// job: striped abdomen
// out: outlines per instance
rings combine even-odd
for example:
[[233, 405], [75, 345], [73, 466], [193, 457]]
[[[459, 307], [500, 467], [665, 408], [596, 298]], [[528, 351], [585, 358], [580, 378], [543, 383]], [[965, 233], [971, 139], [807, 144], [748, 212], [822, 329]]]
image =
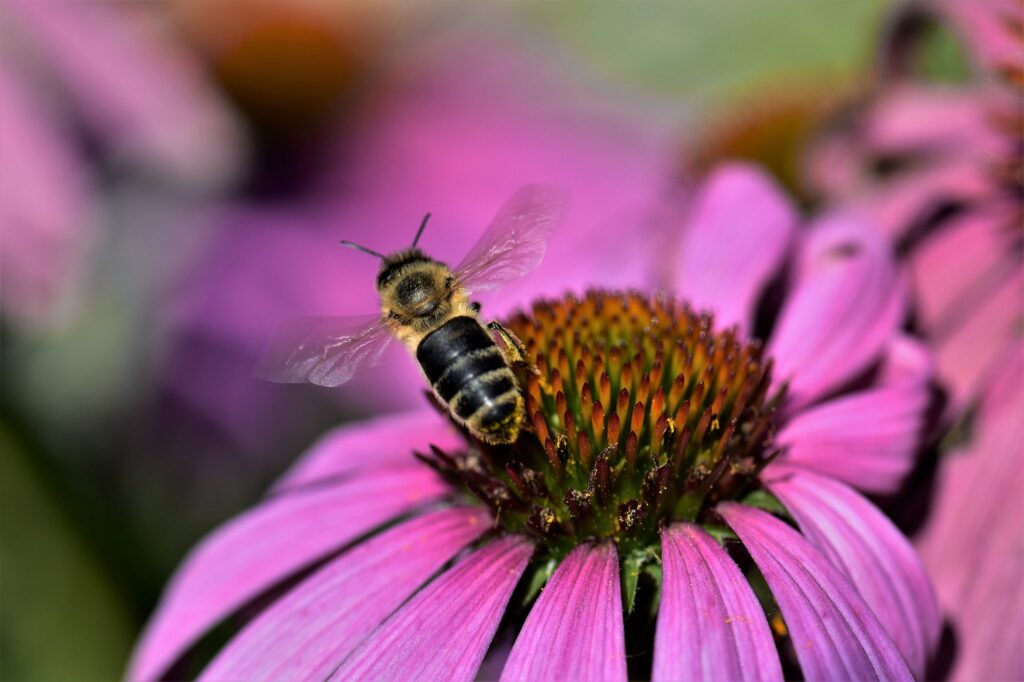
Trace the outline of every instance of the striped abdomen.
[[416, 356], [437, 395], [447, 404], [451, 413], [481, 439], [493, 443], [507, 443], [516, 441], [524, 414], [523, 403], [514, 375], [493, 339], [474, 317], [461, 316], [453, 318], [423, 338], [416, 350]]

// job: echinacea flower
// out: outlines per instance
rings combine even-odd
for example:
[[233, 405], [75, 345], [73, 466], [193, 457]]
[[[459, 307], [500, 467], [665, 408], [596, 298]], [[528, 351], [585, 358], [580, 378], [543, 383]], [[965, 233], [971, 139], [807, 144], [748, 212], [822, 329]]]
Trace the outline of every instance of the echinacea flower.
[[96, 240], [97, 224], [114, 171], [126, 166], [173, 185], [179, 194], [182, 188], [205, 191], [222, 186], [237, 176], [245, 147], [239, 126], [224, 103], [203, 79], [197, 64], [167, 37], [150, 11], [123, 3], [117, 6], [93, 2], [51, 2], [44, 0], [2, 0], [0, 7], [4, 38], [0, 45], [0, 164], [6, 171], [0, 195], [0, 236], [3, 242], [0, 305], [6, 318], [27, 326], [50, 326], [77, 300], [91, 244]]
[[[1021, 455], [1021, 445], [1024, 441], [1024, 382], [1024, 346], [1017, 344], [1002, 360], [999, 373], [991, 380], [976, 413], [974, 430], [978, 435], [959, 452], [952, 454], [939, 472], [935, 507], [916, 543], [936, 586], [942, 609], [955, 615], [956, 654], [950, 669], [950, 680], [1024, 679], [1024, 650], [1018, 645], [1024, 637], [1024, 591], [1020, 579], [1024, 571], [1024, 534], [1020, 525], [1024, 515], [1024, 498], [1019, 493], [1024, 480], [1024, 459]], [[979, 493], [997, 501], [993, 503], [978, 503]]]
[[[949, 641], [940, 668], [955, 680], [1020, 679], [1024, 672], [1019, 643], [1024, 640], [1024, 548], [1017, 491], [1024, 483], [1024, 456], [1019, 437], [1021, 368], [1019, 359], [1024, 313], [1024, 183], [1021, 152], [1024, 141], [1024, 7], [1016, 0], [938, 0], [898, 4], [882, 55], [878, 85], [846, 119], [845, 125], [825, 136], [811, 162], [812, 174], [830, 200], [871, 214], [892, 236], [909, 265], [915, 291], [917, 324], [936, 350], [937, 376], [950, 395], [945, 421], [959, 425], [956, 438], [945, 438], [921, 536], [916, 539], [949, 621]], [[919, 66], [937, 29], [956, 39], [971, 68], [958, 82], [935, 81]]]
[[[930, 365], [922, 348], [899, 332], [905, 293], [884, 237], [860, 222], [833, 215], [798, 233], [793, 209], [765, 178], [748, 167], [719, 170], [697, 196], [677, 255], [675, 296], [610, 291], [542, 300], [505, 321], [524, 341], [532, 366], [516, 368], [527, 402], [528, 430], [514, 446], [486, 446], [459, 431], [442, 410], [387, 417], [331, 432], [274, 486], [267, 499], [211, 535], [192, 553], [171, 583], [134, 656], [130, 679], [158, 679], [211, 627], [262, 596], [271, 601], [209, 662], [202, 679], [473, 679], [489, 652], [503, 679], [711, 679], [782, 679], [789, 646], [806, 679], [905, 679], [922, 674], [939, 626], [938, 609], [920, 562], [897, 528], [857, 491], [891, 491], [909, 464], [927, 397]], [[776, 317], [765, 312], [761, 295], [785, 270], [789, 284]], [[515, 639], [510, 648], [492, 645], [499, 630]], [[750, 339], [761, 328], [769, 329], [765, 345]]]
[[[879, 62], [881, 67], [876, 87], [823, 138], [810, 158], [808, 180], [831, 202], [866, 212], [889, 233], [908, 262], [913, 282], [917, 323], [937, 350], [937, 373], [951, 394], [951, 415], [964, 411], [985, 388], [982, 381], [992, 374], [992, 366], [1020, 336], [1024, 290], [1024, 183], [1020, 153], [1024, 142], [1024, 18], [1020, 3], [1013, 0], [936, 0], [928, 2], [907, 2], [897, 6]], [[948, 30], [958, 39], [969, 62], [970, 72], [960, 83], [931, 79], [921, 70], [922, 55], [938, 29]]]

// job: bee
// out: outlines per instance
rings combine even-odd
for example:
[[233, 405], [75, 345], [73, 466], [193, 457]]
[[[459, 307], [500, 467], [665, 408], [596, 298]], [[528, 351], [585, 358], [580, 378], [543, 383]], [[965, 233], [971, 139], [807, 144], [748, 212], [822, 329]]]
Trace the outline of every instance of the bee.
[[529, 273], [541, 262], [563, 206], [559, 191], [535, 185], [522, 188], [506, 203], [460, 264], [453, 269], [423, 253], [417, 246], [431, 214], [424, 218], [410, 248], [386, 255], [351, 242], [341, 243], [381, 259], [382, 264], [375, 282], [381, 305], [381, 314], [353, 317], [309, 317], [288, 322], [277, 331], [255, 374], [275, 382], [294, 383], [308, 382], [333, 388], [350, 380], [361, 367], [376, 363], [391, 340], [397, 338], [414, 355], [434, 393], [455, 420], [482, 441], [494, 444], [515, 443], [520, 433], [525, 413], [523, 396], [511, 366], [525, 361], [525, 351], [516, 336], [495, 321], [485, 327], [479, 316], [480, 306], [469, 297]]

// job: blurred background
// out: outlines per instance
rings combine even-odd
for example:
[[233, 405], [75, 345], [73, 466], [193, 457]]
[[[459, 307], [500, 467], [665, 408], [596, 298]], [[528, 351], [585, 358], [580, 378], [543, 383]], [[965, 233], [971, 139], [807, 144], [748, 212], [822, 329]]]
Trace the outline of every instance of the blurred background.
[[[246, 0], [135, 2], [0, 0], [0, 232], [2, 236], [0, 490], [0, 677], [7, 679], [111, 679], [121, 677], [130, 648], [174, 566], [203, 533], [257, 500], [267, 484], [328, 426], [422, 401], [419, 373], [400, 352], [353, 387], [337, 390], [260, 383], [249, 374], [262, 345], [279, 322], [299, 315], [372, 312], [374, 261], [336, 245], [348, 238], [384, 251], [406, 246], [425, 211], [435, 214], [422, 245], [440, 258], [458, 260], [504, 199], [526, 182], [554, 181], [573, 191], [572, 216], [551, 247], [586, 262], [621, 241], [624, 260], [658, 211], [654, 208], [722, 157], [748, 157], [763, 161], [808, 204], [814, 197], [801, 190], [799, 158], [817, 126], [870, 82], [887, 5], [883, 0], [758, 0], [643, 2], [449, 2]], [[552, 293], [588, 283], [541, 268], [531, 284]], [[643, 283], [643, 272], [609, 262], [606, 285]], [[493, 314], [526, 302], [514, 285], [484, 303]], [[957, 54], [938, 38], [928, 58], [955, 74]]]

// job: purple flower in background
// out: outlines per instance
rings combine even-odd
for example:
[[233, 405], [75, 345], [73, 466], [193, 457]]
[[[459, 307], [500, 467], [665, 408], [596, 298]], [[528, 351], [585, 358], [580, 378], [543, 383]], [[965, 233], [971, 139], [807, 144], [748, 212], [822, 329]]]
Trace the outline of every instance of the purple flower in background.
[[198, 64], [170, 40], [166, 19], [151, 8], [107, 5], [103, 3], [67, 3], [32, 0], [4, 0], [0, 8], [10, 40], [5, 41], [5, 55], [37, 79], [37, 86], [59, 101], [67, 101], [91, 132], [101, 139], [107, 152], [147, 171], [172, 178], [180, 184], [207, 188], [234, 180], [244, 159], [240, 131], [225, 104], [206, 83]]
[[[906, 3], [897, 9], [883, 54], [880, 83], [842, 128], [825, 137], [811, 161], [811, 172], [831, 200], [873, 215], [893, 237], [910, 266], [915, 292], [917, 322], [936, 348], [937, 374], [952, 395], [946, 421], [959, 423], [959, 437], [943, 443], [935, 490], [919, 545], [952, 629], [951, 679], [1020, 679], [1024, 674], [1019, 642], [1024, 641], [1024, 552], [1018, 491], [1024, 484], [1024, 455], [1020, 447], [1021, 325], [1024, 315], [1024, 191], [1021, 156], [1024, 133], [1024, 73], [1024, 16], [1020, 2], [995, 0]], [[961, 82], [935, 82], [921, 73], [921, 57], [936, 27], [954, 33], [970, 62], [971, 73]]]
[[[526, 397], [528, 432], [513, 446], [491, 447], [466, 437], [438, 412], [422, 411], [344, 427], [327, 435], [276, 484], [266, 500], [215, 532], [196, 548], [173, 579], [135, 654], [128, 677], [144, 681], [162, 676], [209, 629], [262, 596], [271, 602], [222, 649], [201, 675], [205, 679], [472, 679], [485, 661], [505, 679], [783, 678], [783, 663], [798, 665], [807, 679], [906, 679], [923, 673], [941, 623], [931, 586], [906, 538], [859, 492], [892, 492], [912, 462], [932, 371], [925, 351], [899, 331], [905, 304], [903, 283], [883, 234], [845, 214], [828, 215], [801, 232], [791, 205], [763, 175], [748, 166], [730, 166], [715, 173], [693, 198], [684, 228], [661, 257], [669, 262], [674, 296], [598, 291], [537, 302], [505, 320], [522, 339], [536, 371], [517, 370]], [[615, 281], [613, 272], [577, 270], [585, 282]], [[780, 307], [765, 291], [784, 290]]]
[[[1024, 383], [1024, 348], [1018, 343], [1003, 360], [1003, 370], [989, 382], [975, 418], [976, 437], [959, 452], [953, 454], [940, 471], [935, 509], [916, 543], [934, 580], [942, 608], [955, 615], [957, 650], [950, 679], [1024, 679], [1024, 651], [1020, 646], [1024, 632], [1024, 593], [1020, 578], [1024, 571], [1024, 542], [1020, 523], [1024, 516], [1024, 499], [1019, 492], [1024, 481], [1024, 459], [1021, 455], [1021, 445], [1024, 441]], [[996, 503], [982, 503], [981, 496]]]
[[[1024, 75], [1024, 37], [1020, 4], [1011, 0], [948, 0], [905, 4], [896, 11], [881, 60], [882, 72], [878, 86], [838, 129], [824, 138], [810, 160], [808, 177], [830, 201], [868, 212], [893, 238], [909, 262], [914, 288], [917, 321], [937, 349], [937, 373], [952, 393], [952, 409], [959, 412], [984, 390], [983, 381], [1020, 333], [1024, 284], [1024, 182], [1020, 154], [1024, 141]], [[962, 83], [931, 81], [920, 73], [921, 54], [937, 25], [954, 31], [971, 62], [972, 74]]]
[[0, 239], [3, 244], [0, 259], [2, 278], [0, 305], [5, 315], [24, 321], [40, 321], [53, 315], [55, 308], [76, 279], [91, 233], [89, 213], [94, 210], [91, 194], [91, 179], [83, 162], [69, 145], [34, 94], [4, 62], [0, 67], [0, 127], [5, 132], [0, 138], [0, 165], [19, 172], [7, 172], [0, 191]]
[[[238, 126], [224, 105], [203, 81], [197, 66], [165, 36], [151, 8], [90, 2], [48, 2], [44, 0], [4, 0], [0, 5], [0, 19], [4, 27], [0, 72], [0, 163], [7, 170], [0, 198], [0, 227], [2, 231], [3, 311], [21, 322], [50, 323], [77, 295], [85, 258], [95, 235], [102, 201], [95, 167], [107, 162], [137, 170], [185, 188], [207, 191], [236, 177], [244, 148]], [[94, 145], [90, 151], [82, 143], [83, 132]]]
[[[365, 314], [377, 308], [373, 285], [377, 262], [337, 246], [338, 239], [351, 239], [384, 251], [407, 247], [425, 211], [434, 213], [422, 243], [435, 257], [457, 262], [487, 224], [495, 208], [524, 183], [545, 182], [566, 187], [575, 196], [571, 213], [550, 244], [548, 259], [532, 277], [484, 300], [489, 315], [507, 311], [509, 304], [543, 292], [590, 284], [626, 286], [651, 284], [646, 257], [639, 249], [654, 233], [650, 214], [668, 183], [672, 147], [666, 129], [604, 94], [580, 86], [557, 58], [526, 57], [513, 43], [505, 52], [480, 37], [457, 40], [447, 34], [445, 41], [426, 43], [396, 57], [397, 63], [346, 122], [307, 194], [286, 205], [229, 205], [205, 219], [216, 235], [204, 262], [184, 279], [171, 305], [173, 347], [168, 369], [168, 389], [175, 397], [216, 422], [238, 442], [252, 448], [274, 442], [287, 413], [303, 402], [294, 388], [264, 384], [252, 378], [252, 367], [274, 329], [284, 320], [303, 315]], [[423, 379], [395, 348], [379, 368], [356, 380], [352, 395], [360, 395], [359, 404], [346, 407], [362, 414], [419, 406]], [[394, 387], [388, 392], [371, 390], [384, 382]], [[637, 235], [623, 243], [622, 232]]]

